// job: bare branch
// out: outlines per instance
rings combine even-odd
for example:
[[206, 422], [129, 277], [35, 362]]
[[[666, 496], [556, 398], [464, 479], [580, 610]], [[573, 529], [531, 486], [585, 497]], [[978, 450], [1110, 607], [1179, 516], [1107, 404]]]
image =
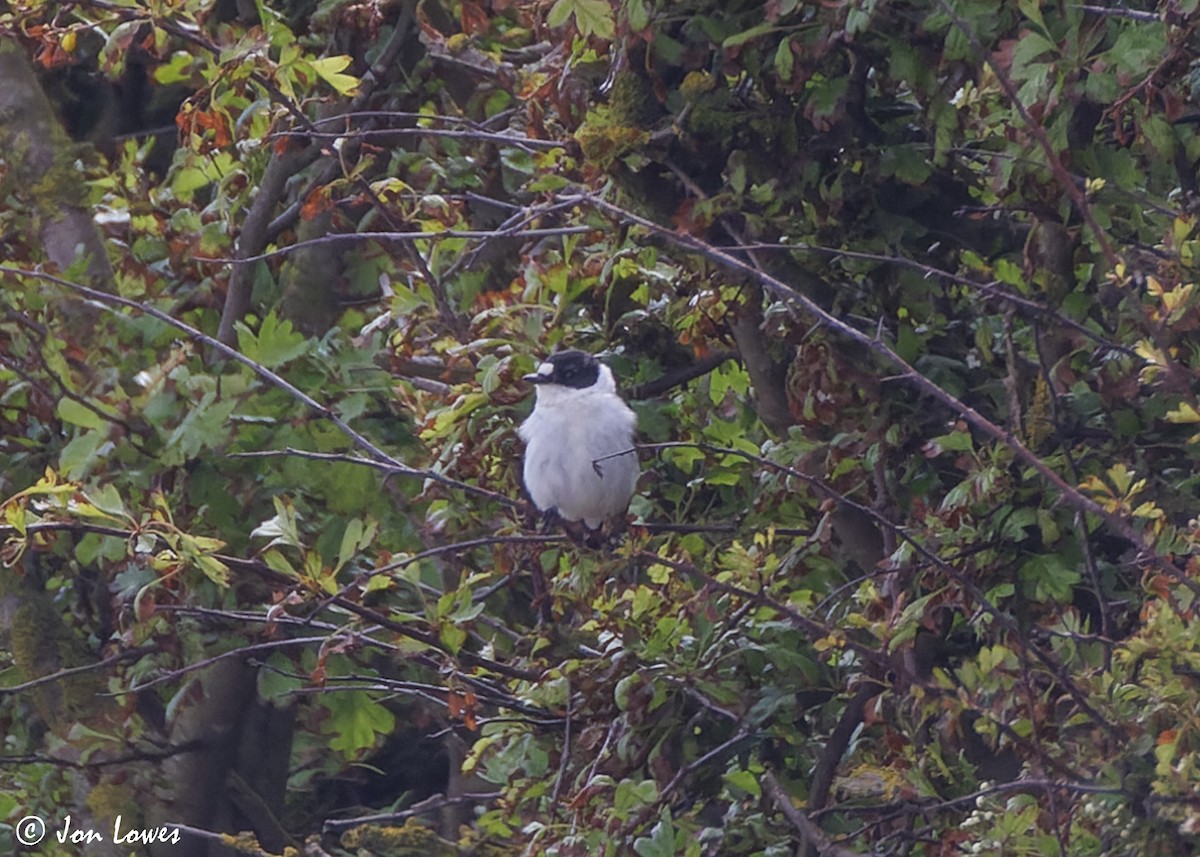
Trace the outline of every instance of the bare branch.
[[637, 400], [656, 397], [678, 386], [682, 386], [690, 381], [710, 373], [731, 359], [739, 359], [739, 354], [731, 351], [719, 351], [705, 357], [690, 365], [665, 373], [658, 378], [632, 387], [626, 391], [629, 398]]
[[597, 230], [593, 227], [580, 226], [536, 229], [460, 230], [445, 230], [437, 232], [371, 232], [337, 233], [294, 243], [270, 252], [231, 258], [194, 256], [194, 261], [242, 265], [285, 256], [301, 248], [317, 245], [336, 243], [354, 243], [368, 241], [378, 241], [384, 243], [404, 243], [418, 241], [436, 241], [454, 238], [484, 240], [507, 237], [541, 238], [545, 237], [592, 233]]
[[501, 132], [490, 132], [467, 130], [438, 129], [415, 127], [399, 127], [397, 128], [351, 129], [341, 132], [281, 131], [268, 135], [267, 139], [278, 138], [329, 139], [369, 139], [373, 137], [415, 136], [420, 137], [461, 139], [505, 145], [534, 150], [547, 150], [562, 148], [564, 144], [560, 141], [535, 139]]
[[[822, 492], [826, 496], [865, 515], [913, 547], [914, 551], [961, 586], [998, 625], [1013, 633], [1022, 653], [1029, 653], [1049, 669], [1079, 707], [1114, 739], [1122, 740], [1116, 726], [1097, 711], [1084, 693], [1052, 655], [1029, 643], [1015, 619], [997, 608], [975, 582], [875, 509], [852, 500], [819, 478], [746, 451], [700, 443], [666, 443], [640, 446], [646, 448], [693, 447], [723, 454], [739, 456], [800, 480]], [[815, 640], [828, 632], [822, 625], [793, 609], [761, 593], [754, 593], [714, 580], [691, 563], [675, 562], [645, 551], [642, 556], [650, 561], [661, 563], [685, 572], [705, 577], [715, 588], [757, 600], [786, 616], [799, 628]], [[872, 663], [887, 663], [886, 656], [848, 638], [844, 644]]]
[[1124, 6], [1112, 7], [1099, 6], [1087, 4], [1066, 4], [1070, 7], [1078, 8], [1085, 12], [1105, 17], [1119, 17], [1142, 22], [1157, 22], [1163, 20], [1159, 12], [1133, 10]]
[[[1091, 783], [1037, 779], [1021, 779], [987, 786], [965, 795], [943, 801], [915, 798], [911, 798], [874, 805], [835, 805], [812, 811], [812, 817], [822, 817], [832, 814], [850, 815], [872, 814], [890, 810], [918, 808], [923, 812], [949, 811], [977, 805], [980, 798], [1013, 793], [1045, 792], [1051, 790], [1059, 790], [1080, 794], [1129, 795], [1129, 789]], [[1178, 798], [1186, 802], [1194, 802], [1196, 797], [1188, 795]], [[1154, 800], [1157, 796], [1147, 796], [1146, 801]]]
[[23, 692], [45, 684], [55, 682], [76, 675], [104, 668], [126, 660], [132, 660], [157, 651], [157, 646], [141, 646], [136, 648], [114, 654], [102, 660], [82, 666], [63, 669], [19, 684], [0, 687], [0, 697], [7, 695]]
[[855, 251], [821, 245], [805, 244], [752, 243], [729, 248], [741, 250], [808, 252], [827, 254], [835, 257], [877, 262], [905, 267], [950, 283], [967, 287], [988, 297], [1014, 305], [1027, 318], [1045, 320], [1076, 331], [1108, 350], [1137, 357], [1136, 349], [1104, 338], [1090, 328], [1045, 304], [1026, 297], [1005, 287], [998, 281], [982, 283], [938, 267], [902, 256]]
[[426, 479], [478, 495], [510, 507], [518, 506], [519, 502], [511, 497], [452, 478], [433, 470], [409, 467], [394, 460], [375, 460], [347, 454], [331, 453], [321, 453], [289, 447], [282, 450], [270, 450], [250, 451], [230, 454], [230, 458], [266, 458], [282, 456], [291, 456], [314, 460], [336, 461], [370, 467], [378, 470], [387, 475], [395, 475]]
[[[1099, 224], [1085, 192], [1064, 167], [1058, 151], [1041, 122], [1034, 118], [1020, 99], [1018, 91], [1010, 76], [998, 63], [993, 52], [984, 47], [970, 25], [955, 11], [947, 0], [938, 0], [939, 6], [967, 38], [978, 55], [993, 73], [1008, 99], [1039, 146], [1052, 172], [1093, 235], [1111, 270], [1116, 271], [1123, 263], [1106, 232]], [[1169, 374], [1192, 404], [1196, 403], [1189, 375], [1172, 355], [1172, 349], [1156, 325], [1151, 323], [1147, 310], [1140, 301], [1132, 301], [1132, 306], [1140, 313], [1150, 337], [1162, 354]], [[1146, 86], [1160, 70], [1156, 68], [1141, 86]], [[1186, 584], [1199, 596], [1200, 588], [1190, 581]], [[1116, 101], [1111, 110], [1117, 109], [1129, 96]], [[1159, 67], [1173, 57], [1169, 52]]]
[[[190, 664], [117, 692], [103, 695], [115, 696], [128, 692], [139, 692], [156, 686], [174, 681], [185, 675], [205, 668], [220, 661], [232, 658], [244, 658], [250, 654], [273, 651], [278, 649], [310, 645], [322, 645], [328, 642], [329, 636], [294, 638], [247, 645], [219, 653], [220, 654]], [[341, 632], [342, 636], [346, 634], [345, 630]]]
[[1127, 518], [1118, 512], [1110, 511], [1069, 483], [1009, 431], [1002, 428], [919, 372], [881, 339], [864, 333], [828, 312], [796, 289], [734, 256], [693, 236], [676, 232], [591, 194], [582, 194], [571, 198], [641, 227], [679, 248], [695, 252], [728, 269], [756, 280], [779, 299], [806, 313], [823, 326], [858, 344], [900, 370], [894, 378], [939, 402], [978, 431], [1010, 449], [1016, 459], [1036, 472], [1073, 508], [1097, 517], [1138, 550], [1140, 560], [1153, 565], [1200, 596], [1200, 585], [1179, 566], [1153, 548]]
[[385, 824], [428, 813], [452, 805], [475, 802], [486, 802], [496, 800], [503, 796], [502, 792], [470, 793], [454, 796], [435, 795], [417, 803], [405, 810], [394, 813], [379, 814], [342, 819], [326, 820], [323, 825], [323, 833], [333, 833], [364, 824]]
[[884, 686], [869, 678], [864, 678], [853, 696], [847, 704], [837, 724], [823, 748], [812, 775], [807, 804], [809, 809], [819, 809], [825, 806], [839, 765], [856, 731], [863, 721], [867, 703], [885, 690]]
[[330, 421], [357, 446], [370, 455], [371, 459], [360, 459], [353, 456], [336, 456], [292, 450], [283, 453], [277, 452], [241, 453], [245, 457], [290, 454], [330, 458], [373, 466], [399, 475], [418, 476], [483, 495], [509, 506], [519, 505], [517, 500], [445, 476], [434, 471], [411, 468], [384, 452], [335, 414], [331, 408], [318, 402], [276, 373], [225, 344], [158, 309], [136, 301], [98, 291], [44, 272], [0, 265], [0, 275], [31, 277], [56, 284], [110, 308], [119, 306], [147, 314], [184, 333], [190, 338], [249, 368], [264, 380], [287, 393], [318, 415]]
[[[288, 147], [282, 153], [273, 153], [239, 235], [235, 255], [240, 260], [249, 261], [265, 246], [276, 223], [270, 219], [270, 214], [282, 196], [287, 183], [295, 174], [318, 160], [324, 154], [319, 146], [313, 145], [303, 149]], [[360, 82], [359, 90], [348, 106], [348, 110], [357, 110], [364, 105], [386, 71], [396, 59], [408, 35], [413, 15], [406, 8], [401, 20], [397, 22], [376, 60]], [[217, 337], [223, 343], [231, 345], [236, 341], [235, 326], [250, 308], [251, 271], [241, 266], [234, 268], [228, 288]], [[307, 117], [286, 99], [289, 110], [297, 119], [300, 126], [311, 132], [315, 130]], [[253, 73], [254, 78], [267, 86], [268, 90], [283, 99], [272, 81], [264, 81], [259, 73]], [[339, 165], [335, 161], [325, 170], [329, 178], [336, 174]]]
[[824, 831], [803, 812], [794, 805], [790, 797], [771, 771], [766, 771], [760, 779], [764, 791], [773, 801], [788, 821], [797, 831], [805, 843], [812, 846], [823, 857], [863, 857], [860, 853], [851, 850], [837, 843], [832, 842]]

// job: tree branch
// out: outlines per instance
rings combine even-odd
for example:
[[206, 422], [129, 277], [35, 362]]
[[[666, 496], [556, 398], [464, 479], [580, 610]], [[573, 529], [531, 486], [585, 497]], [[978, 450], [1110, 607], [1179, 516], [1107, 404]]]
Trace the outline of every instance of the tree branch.
[[860, 853], [851, 850], [837, 843], [831, 842], [823, 830], [804, 813], [793, 805], [790, 797], [771, 771], [766, 771], [760, 779], [763, 790], [772, 800], [795, 830], [799, 833], [803, 842], [813, 847], [823, 857], [863, 857]]
[[631, 387], [626, 390], [628, 398], [636, 400], [654, 398], [678, 386], [682, 386], [690, 381], [708, 374], [729, 360], [740, 358], [736, 351], [720, 351], [709, 355], [689, 365], [664, 374], [657, 378]]
[[1010, 450], [1016, 459], [1036, 472], [1073, 508], [1096, 517], [1137, 549], [1140, 561], [1148, 562], [1200, 597], [1200, 585], [1188, 575], [1184, 569], [1157, 552], [1124, 516], [1106, 508], [1069, 483], [1010, 432], [1002, 428], [919, 372], [881, 339], [867, 335], [826, 311], [809, 298], [787, 284], [724, 251], [690, 235], [676, 232], [591, 194], [585, 193], [570, 198], [581, 204], [589, 205], [627, 222], [635, 224], [682, 249], [694, 252], [730, 270], [755, 280], [777, 298], [812, 317], [820, 324], [859, 345], [900, 370], [895, 379], [934, 399], [978, 431]]

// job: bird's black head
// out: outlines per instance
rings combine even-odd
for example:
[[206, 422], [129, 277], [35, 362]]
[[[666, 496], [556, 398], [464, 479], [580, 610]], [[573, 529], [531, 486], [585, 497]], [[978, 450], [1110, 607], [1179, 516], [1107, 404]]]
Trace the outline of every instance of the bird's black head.
[[596, 384], [601, 370], [601, 364], [594, 356], [578, 350], [567, 350], [550, 355], [538, 368], [537, 372], [524, 376], [524, 380], [534, 383], [550, 383], [576, 389], [586, 389]]

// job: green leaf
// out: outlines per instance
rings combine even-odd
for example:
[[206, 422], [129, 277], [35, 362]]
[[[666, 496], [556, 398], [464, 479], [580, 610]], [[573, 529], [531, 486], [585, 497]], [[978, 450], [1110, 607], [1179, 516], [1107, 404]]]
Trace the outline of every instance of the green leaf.
[[256, 675], [259, 697], [279, 707], [286, 706], [294, 693], [302, 692], [307, 684], [304, 678], [295, 674], [295, 668], [288, 657], [275, 653], [268, 660], [269, 668], [256, 670]]
[[447, 622], [439, 626], [439, 638], [442, 643], [450, 654], [457, 654], [467, 639], [468, 634], [467, 630], [453, 623]]
[[391, 734], [395, 727], [395, 717], [388, 709], [363, 692], [353, 691], [338, 691], [320, 696], [321, 703], [331, 715], [322, 725], [322, 731], [332, 737], [329, 743], [331, 748], [340, 752], [348, 758], [354, 758], [363, 751], [373, 747], [378, 737]]
[[1116, 69], [1137, 76], [1144, 75], [1148, 67], [1152, 67], [1168, 50], [1163, 22], [1159, 21], [1142, 25], [1121, 28], [1119, 35], [1111, 48], [1100, 56], [1100, 61], [1112, 64]]
[[176, 51], [171, 57], [169, 61], [156, 67], [153, 74], [154, 80], [161, 85], [167, 85], [186, 82], [191, 79], [192, 70], [197, 61], [195, 56], [185, 51]]
[[776, 24], [769, 22], [765, 22], [754, 26], [746, 30], [728, 37], [723, 40], [721, 47], [725, 49], [736, 47], [754, 39], [777, 30]]
[[67, 444], [60, 453], [58, 466], [60, 471], [69, 479], [79, 479], [86, 475], [94, 464], [100, 463], [98, 455], [101, 449], [107, 447], [104, 433], [94, 430], [83, 433]]
[[222, 588], [230, 586], [230, 572], [228, 566], [214, 557], [206, 555], [200, 555], [195, 558], [195, 563], [208, 579]]
[[551, 27], [559, 27], [565, 24], [569, 19], [573, 12], [573, 4], [572, 0], [557, 0], [551, 8], [546, 17], [546, 24]]
[[658, 788], [653, 780], [636, 781], [628, 779], [622, 779], [618, 784], [614, 793], [613, 806], [619, 813], [626, 813], [651, 803], [658, 798]]
[[923, 350], [922, 341], [909, 324], [901, 324], [898, 329], [895, 349], [901, 358], [910, 363], [916, 360]]
[[631, 695], [634, 690], [641, 685], [642, 681], [641, 675], [635, 672], [624, 677], [617, 683], [614, 693], [614, 700], [619, 710], [624, 711], [628, 710]]
[[66, 422], [88, 429], [100, 429], [108, 426], [108, 421], [75, 399], [64, 397], [58, 401], [56, 408], [57, 415]]
[[710, 376], [709, 389], [710, 400], [715, 404], [719, 404], [724, 401], [727, 393], [731, 392], [738, 396], [746, 396], [750, 389], [751, 384], [748, 372], [738, 363], [730, 361], [713, 371]]
[[1018, 0], [1018, 7], [1023, 15], [1027, 18], [1029, 23], [1035, 26], [1038, 33], [1045, 35], [1048, 31], [1040, 6], [1040, 0]]
[[557, 0], [547, 16], [547, 24], [552, 27], [562, 26], [573, 15], [576, 26], [582, 36], [595, 36], [607, 40], [612, 40], [615, 34], [615, 24], [611, 5], [605, 0]]
[[1181, 402], [1178, 407], [1167, 412], [1165, 418], [1168, 422], [1178, 424], [1189, 424], [1200, 423], [1200, 412], [1188, 402]]
[[888, 651], [892, 652], [900, 645], [914, 638], [921, 625], [927, 607], [934, 598], [940, 596], [943, 590], [939, 589], [915, 600], [907, 606], [896, 621], [893, 634], [888, 646]]
[[779, 76], [783, 81], [787, 81], [791, 80], [794, 69], [794, 54], [791, 47], [792, 43], [790, 39], [785, 38], [780, 43], [774, 55], [774, 66]]
[[743, 794], [748, 795], [756, 799], [761, 797], [761, 787], [758, 777], [753, 772], [746, 770], [728, 771], [722, 776], [728, 786]]
[[933, 172], [933, 166], [926, 157], [924, 151], [916, 146], [902, 145], [893, 145], [884, 150], [880, 162], [881, 173], [886, 176], [892, 176], [905, 183], [919, 186], [924, 184]]
[[974, 448], [971, 433], [965, 431], [955, 431], [932, 438], [928, 443], [927, 448], [936, 448], [938, 452], [973, 452]]
[[75, 550], [75, 558], [82, 565], [89, 565], [101, 558], [114, 562], [124, 559], [126, 555], [125, 540], [116, 538], [100, 536], [94, 533], [88, 533], [78, 540]]
[[358, 90], [359, 80], [351, 75], [342, 73], [352, 62], [351, 57], [342, 55], [311, 60], [308, 63], [316, 74], [338, 92], [342, 96], [352, 95]]
[[341, 569], [359, 549], [364, 530], [364, 526], [362, 520], [358, 518], [353, 518], [346, 525], [339, 550], [338, 561], [334, 572]]
[[634, 842], [634, 850], [641, 857], [675, 857], [676, 851], [676, 842], [675, 829], [671, 820], [669, 809], [665, 808], [661, 811], [660, 819], [651, 830], [650, 837], [638, 837]]
[[289, 501], [276, 497], [272, 499], [276, 512], [275, 516], [263, 522], [251, 532], [251, 538], [262, 537], [270, 539], [267, 546], [284, 545], [298, 548], [303, 547], [298, 532], [298, 523], [299, 515]]
[[182, 200], [189, 200], [195, 191], [210, 184], [212, 180], [203, 170], [193, 167], [183, 167], [174, 173], [171, 183], [171, 191]]
[[593, 35], [605, 40], [611, 41], [615, 36], [615, 23], [611, 7], [607, 0], [576, 0], [577, 4], [576, 13], [576, 21], [581, 33], [586, 36]]
[[291, 564], [279, 551], [272, 549], [265, 552], [262, 557], [264, 563], [273, 570], [291, 577], [298, 577], [299, 575], [295, 568]]
[[171, 455], [163, 457], [173, 463], [181, 463], [195, 458], [203, 450], [210, 450], [223, 445], [231, 430], [229, 419], [231, 413], [238, 403], [232, 398], [227, 401], [216, 401], [216, 393], [210, 393], [190, 411], [179, 426], [167, 439], [166, 444], [170, 449]]
[[1056, 554], [1034, 556], [1022, 565], [1019, 574], [1024, 589], [1036, 601], [1069, 601], [1074, 587], [1081, 579], [1080, 573], [1065, 564], [1062, 558]]
[[720, 470], [713, 470], [705, 476], [704, 480], [707, 484], [733, 486], [739, 483], [741, 478], [739, 473], [734, 471]]
[[627, 22], [630, 29], [635, 32], [641, 31], [647, 28], [650, 22], [650, 13], [646, 0], [625, 0], [624, 8]]
[[533, 193], [549, 191], [557, 191], [567, 186], [571, 183], [566, 177], [558, 175], [548, 174], [540, 177], [529, 183], [527, 189]]
[[273, 310], [263, 319], [257, 335], [241, 322], [237, 326], [239, 349], [246, 357], [270, 369], [276, 368], [305, 353], [311, 345], [304, 335], [294, 330], [292, 323], [288, 320], [280, 321]]

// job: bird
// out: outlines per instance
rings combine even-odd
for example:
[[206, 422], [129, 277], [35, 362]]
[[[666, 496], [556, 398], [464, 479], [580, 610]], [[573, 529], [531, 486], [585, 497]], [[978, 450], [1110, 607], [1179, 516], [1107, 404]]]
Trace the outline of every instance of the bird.
[[634, 447], [636, 416], [618, 393], [612, 370], [592, 355], [578, 350], [564, 350], [548, 356], [533, 373], [523, 376], [523, 380], [536, 385], [535, 406], [530, 416], [518, 427], [518, 434], [525, 444], [523, 475], [528, 492], [538, 510], [570, 522], [581, 521], [594, 531], [606, 521], [626, 511], [634, 493], [640, 472]]

